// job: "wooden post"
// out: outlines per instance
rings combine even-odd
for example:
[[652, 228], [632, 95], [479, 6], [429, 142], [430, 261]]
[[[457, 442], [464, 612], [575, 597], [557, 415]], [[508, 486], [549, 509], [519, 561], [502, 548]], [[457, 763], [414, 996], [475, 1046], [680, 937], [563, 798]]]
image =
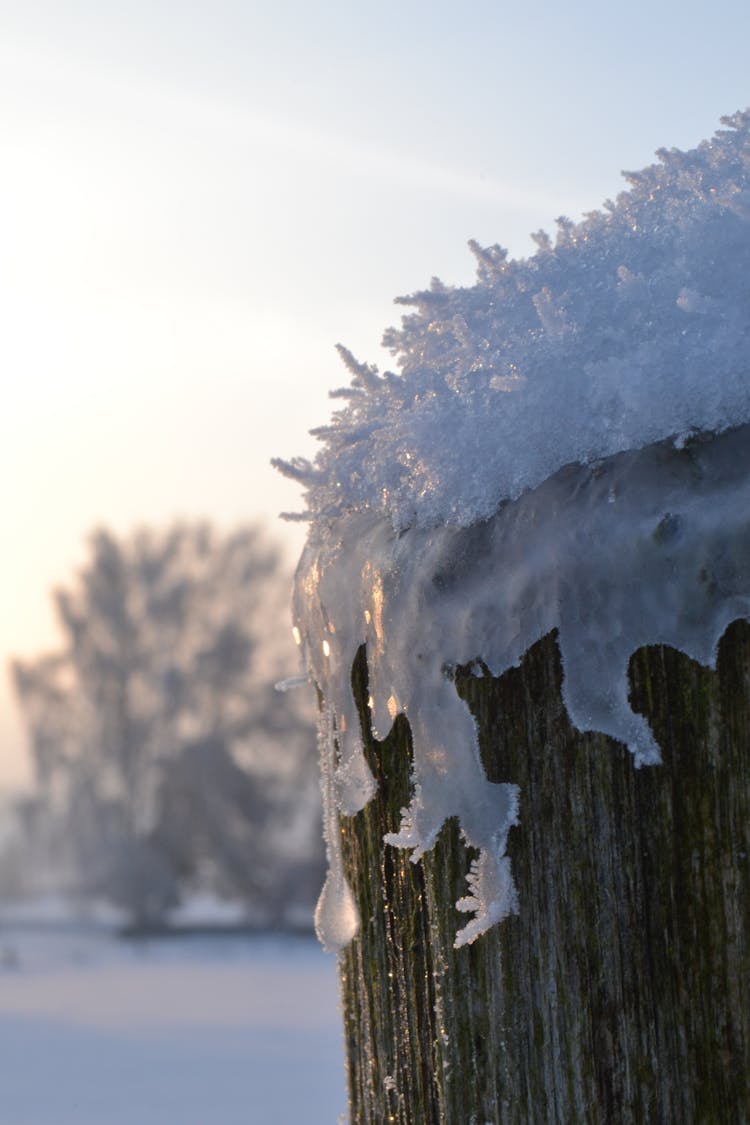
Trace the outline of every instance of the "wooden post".
[[519, 896], [519, 913], [457, 951], [452, 944], [462, 919], [453, 905], [465, 893], [470, 854], [454, 821], [446, 824], [434, 849], [415, 865], [406, 851], [383, 845], [383, 833], [399, 830], [400, 810], [409, 804], [411, 752], [409, 723], [400, 715], [384, 742], [374, 740], [369, 723], [366, 653], [360, 649], [352, 674], [368, 762], [378, 782], [377, 796], [360, 814], [340, 820], [345, 868], [361, 912], [361, 932], [340, 957], [352, 1123], [419, 1125], [678, 1123], [733, 1125], [750, 1121], [750, 625], [733, 624], [722, 639], [715, 673], [668, 647], [643, 648], [630, 661], [631, 703], [649, 719], [662, 751], [664, 764], [636, 769], [628, 749], [604, 736], [574, 731], [561, 701], [561, 667], [554, 633], [532, 646], [521, 665], [497, 679], [458, 669], [454, 685], [477, 719], [482, 757], [488, 778], [520, 785], [520, 823], [510, 831], [509, 850]]

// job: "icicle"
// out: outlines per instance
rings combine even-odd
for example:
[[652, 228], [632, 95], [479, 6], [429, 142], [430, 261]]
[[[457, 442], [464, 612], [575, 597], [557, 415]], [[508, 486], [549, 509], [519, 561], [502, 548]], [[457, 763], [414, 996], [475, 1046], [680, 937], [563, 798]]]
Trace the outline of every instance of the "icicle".
[[334, 718], [332, 708], [324, 704], [319, 716], [319, 745], [322, 773], [324, 827], [328, 865], [328, 874], [316, 908], [314, 921], [317, 935], [324, 948], [330, 952], [337, 952], [344, 948], [358, 932], [360, 923], [357, 907], [343, 870], [339, 822], [339, 812], [335, 793], [336, 740]]

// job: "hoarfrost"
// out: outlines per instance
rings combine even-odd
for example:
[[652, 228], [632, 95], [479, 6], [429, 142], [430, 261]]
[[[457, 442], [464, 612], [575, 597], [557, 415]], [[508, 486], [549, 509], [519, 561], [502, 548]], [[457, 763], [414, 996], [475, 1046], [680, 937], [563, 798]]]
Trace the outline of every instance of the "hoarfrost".
[[720, 431], [750, 419], [747, 341], [750, 321], [750, 110], [722, 119], [725, 128], [692, 151], [659, 150], [659, 163], [626, 176], [630, 186], [607, 211], [591, 213], [579, 224], [560, 218], [555, 245], [543, 232], [534, 237], [540, 250], [527, 260], [509, 260], [502, 247], [470, 245], [479, 265], [475, 286], [455, 289], [434, 279], [430, 289], [399, 300], [414, 309], [383, 340], [397, 358], [400, 375], [357, 362], [345, 348], [339, 349], [352, 378], [350, 387], [333, 393], [347, 403], [317, 435], [324, 444], [313, 464], [301, 458], [276, 464], [306, 487], [307, 517], [319, 521], [355, 510], [379, 511], [399, 531], [408, 527], [469, 526], [570, 463], [586, 463], [688, 431]]
[[363, 755], [349, 672], [359, 645], [367, 644], [373, 730], [383, 738], [400, 712], [409, 719], [414, 745], [414, 799], [387, 844], [411, 848], [415, 862], [432, 846], [446, 818], [458, 816], [466, 842], [478, 850], [459, 909], [470, 916], [455, 943], [465, 945], [518, 906], [505, 849], [507, 836], [517, 817], [517, 787], [488, 782], [481, 763], [474, 720], [455, 690], [449, 668], [479, 663], [496, 677], [516, 664], [535, 641], [556, 629], [563, 662], [563, 699], [577, 729], [602, 732], [629, 745], [636, 765], [659, 762], [659, 750], [646, 720], [629, 707], [627, 670], [631, 654], [645, 644], [669, 644], [709, 666], [726, 625], [750, 614], [750, 455], [750, 111], [724, 120], [729, 128], [692, 152], [660, 151], [660, 164], [629, 176], [631, 190], [578, 225], [560, 219], [556, 245], [538, 234], [539, 253], [527, 261], [511, 262], [500, 248], [477, 248], [478, 282], [471, 289], [450, 289], [435, 281], [430, 290], [406, 301], [418, 309], [385, 338], [399, 356], [403, 375], [383, 374], [341, 351], [353, 377], [347, 405], [320, 434], [326, 444], [313, 465], [295, 461], [289, 471], [305, 483], [312, 528], [297, 572], [294, 627], [311, 677], [325, 700], [321, 731], [330, 869], [318, 913], [318, 929], [328, 947], [340, 948], [357, 927], [356, 910], [342, 870], [338, 816], [362, 808], [375, 787]]

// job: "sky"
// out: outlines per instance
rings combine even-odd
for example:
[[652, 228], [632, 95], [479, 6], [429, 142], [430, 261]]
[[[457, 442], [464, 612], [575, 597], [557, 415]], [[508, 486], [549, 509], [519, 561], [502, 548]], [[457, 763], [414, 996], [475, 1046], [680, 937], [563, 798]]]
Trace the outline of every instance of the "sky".
[[59, 644], [49, 590], [69, 582], [85, 557], [87, 533], [102, 523], [119, 532], [181, 518], [207, 517], [228, 528], [241, 521], [264, 518], [295, 559], [304, 541], [304, 525], [279, 522], [278, 511], [300, 509], [299, 489], [270, 468], [271, 456], [313, 455], [316, 444], [307, 432], [330, 416], [329, 391], [348, 381], [333, 348], [342, 341], [361, 359], [387, 366], [395, 361], [379, 347], [382, 331], [400, 320], [392, 299], [426, 286], [435, 274], [448, 284], [471, 284], [475, 269], [466, 242], [501, 243], [516, 257], [534, 252], [529, 234], [564, 214], [576, 219], [622, 189], [621, 171], [650, 164], [658, 146], [690, 148], [717, 129], [720, 116], [750, 105], [747, 59], [750, 7], [718, 0], [713, 5], [635, 0], [627, 5], [485, 2], [330, 3], [162, 0], [0, 0], [0, 497], [3, 537], [0, 589], [0, 789], [29, 782], [28, 758], [4, 666], [11, 656], [34, 656]]

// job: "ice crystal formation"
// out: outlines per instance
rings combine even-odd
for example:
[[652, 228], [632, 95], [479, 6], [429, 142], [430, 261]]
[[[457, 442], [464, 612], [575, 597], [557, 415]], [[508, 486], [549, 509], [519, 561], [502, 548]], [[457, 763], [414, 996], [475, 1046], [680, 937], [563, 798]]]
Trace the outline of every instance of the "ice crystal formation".
[[455, 942], [468, 943], [515, 908], [516, 898], [504, 844], [517, 815], [516, 787], [488, 783], [481, 766], [474, 722], [446, 670], [472, 661], [495, 676], [504, 673], [539, 638], [556, 628], [563, 660], [565, 704], [575, 727], [603, 732], [628, 744], [638, 764], [657, 762], [660, 754], [647, 723], [628, 704], [627, 661], [642, 644], [667, 643], [710, 665], [727, 623], [750, 614], [750, 353], [750, 111], [722, 120], [726, 128], [690, 152], [660, 150], [658, 164], [627, 176], [631, 188], [578, 224], [560, 218], [555, 244], [540, 232], [534, 257], [512, 262], [500, 247], [472, 248], [479, 262], [476, 285], [451, 289], [434, 280], [430, 290], [402, 300], [415, 309], [384, 337], [400, 365], [400, 375], [359, 364], [342, 348], [352, 387], [334, 393], [348, 402], [318, 434], [324, 444], [313, 464], [299, 459], [280, 467], [304, 483], [311, 528], [295, 586], [295, 630], [311, 674], [325, 701], [321, 720], [330, 872], [317, 917], [323, 942], [338, 949], [356, 932], [356, 912], [338, 853], [337, 815], [363, 808], [374, 787], [363, 757], [349, 674], [359, 644], [366, 643], [374, 730], [382, 737], [400, 711], [410, 720], [414, 747], [414, 799], [390, 845], [412, 848], [415, 861], [432, 846], [446, 817], [458, 816], [467, 842], [480, 850], [459, 908], [471, 916]]

